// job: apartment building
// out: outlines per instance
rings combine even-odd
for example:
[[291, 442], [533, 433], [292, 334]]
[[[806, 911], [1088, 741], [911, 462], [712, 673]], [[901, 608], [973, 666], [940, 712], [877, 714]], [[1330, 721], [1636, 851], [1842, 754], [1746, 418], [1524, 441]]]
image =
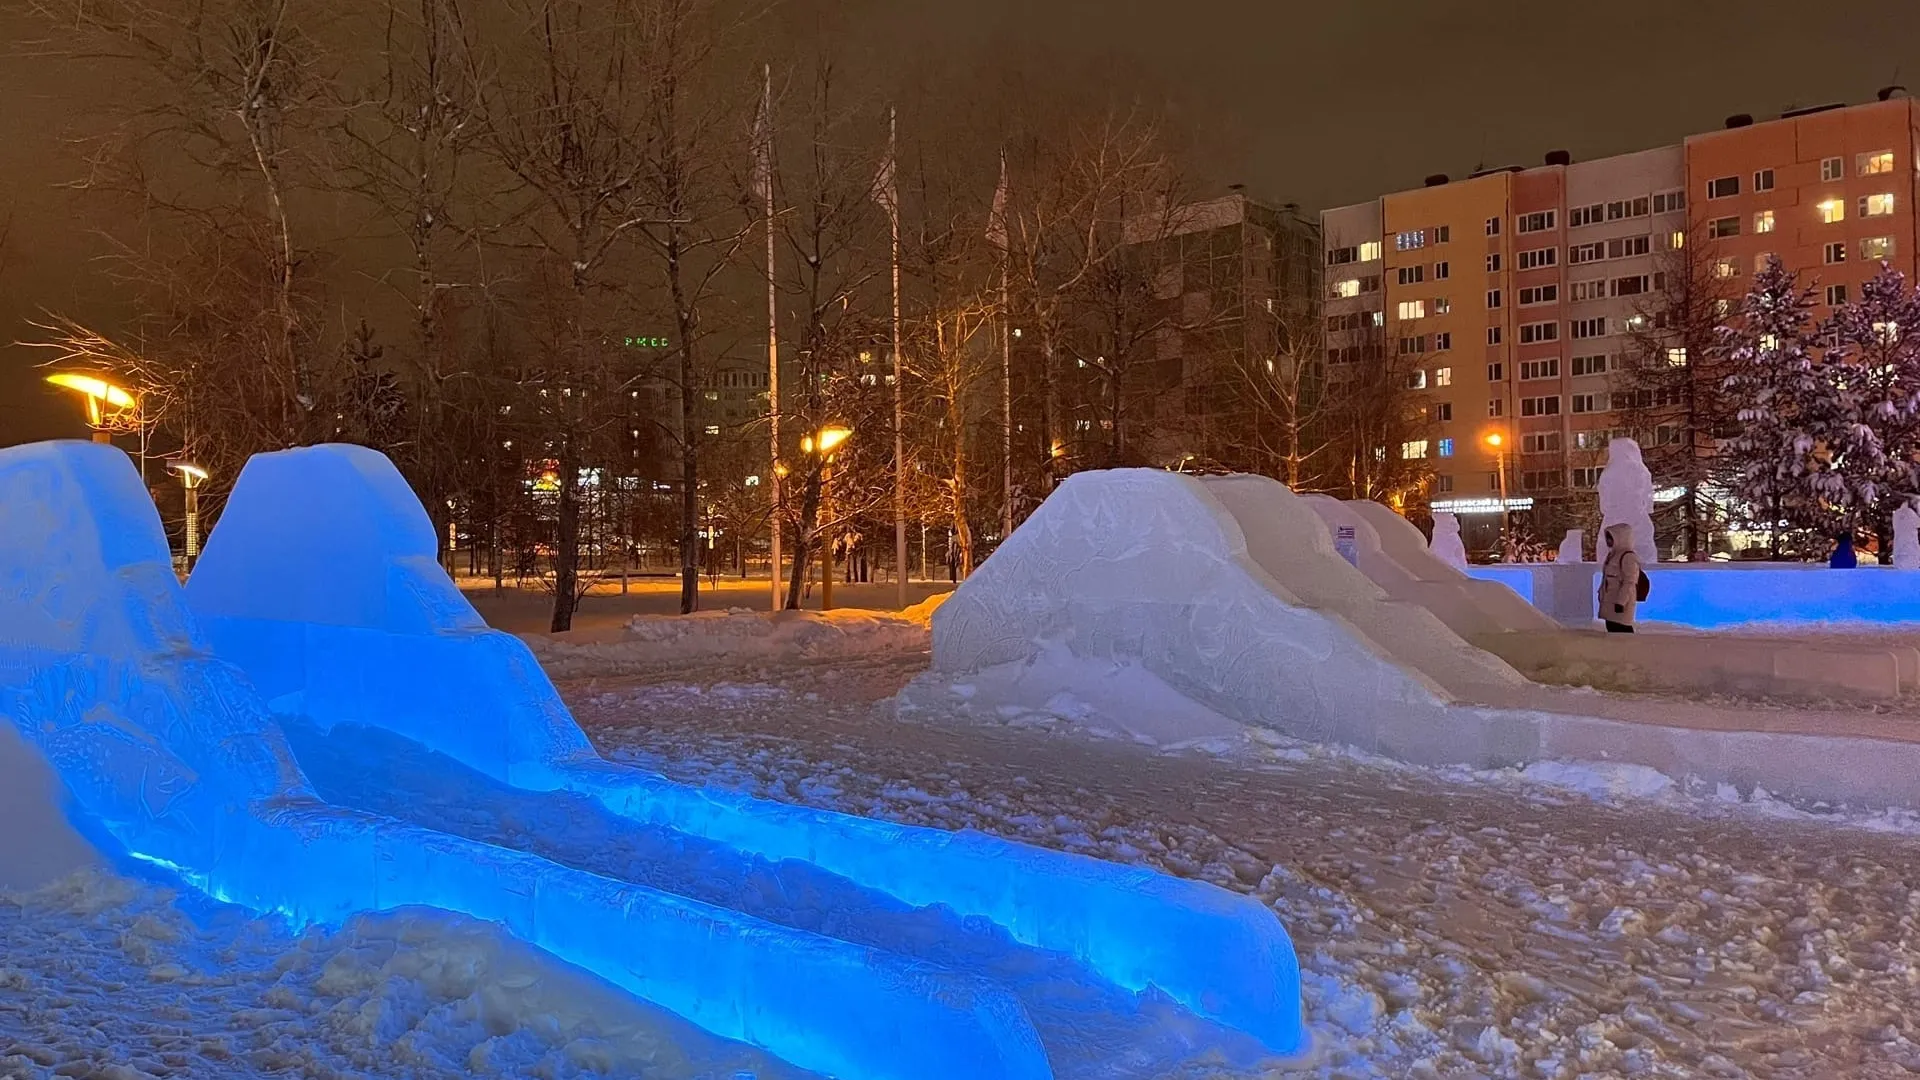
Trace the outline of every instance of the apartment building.
[[[1383, 362], [1400, 365], [1426, 412], [1430, 435], [1380, 452], [1432, 459], [1431, 505], [1467, 515], [1468, 543], [1487, 542], [1500, 509], [1524, 509], [1593, 489], [1611, 436], [1626, 433], [1656, 443], [1674, 432], [1630, 430], [1617, 375], [1642, 359], [1641, 332], [1657, 314], [1677, 248], [1702, 243], [1712, 271], [1736, 290], [1770, 254], [1779, 254], [1826, 303], [1842, 303], [1885, 261], [1912, 275], [1920, 239], [1914, 207], [1919, 191], [1920, 104], [1886, 93], [1882, 100], [1858, 106], [1799, 110], [1765, 122], [1733, 116], [1724, 130], [1690, 137], [1685, 143], [1579, 163], [1557, 150], [1542, 165], [1481, 171], [1461, 180], [1432, 176], [1426, 186], [1322, 214], [1328, 289], [1326, 310], [1329, 364], [1361, 362], [1354, 336], [1368, 317], [1383, 327]], [[1378, 306], [1367, 303], [1375, 269], [1357, 255], [1380, 253]]]

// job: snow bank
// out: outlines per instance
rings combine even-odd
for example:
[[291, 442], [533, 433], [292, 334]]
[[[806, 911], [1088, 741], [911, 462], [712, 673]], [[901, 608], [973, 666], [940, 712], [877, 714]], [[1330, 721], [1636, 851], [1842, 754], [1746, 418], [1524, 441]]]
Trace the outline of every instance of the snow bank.
[[524, 640], [552, 677], [645, 673], [719, 661], [748, 665], [796, 659], [833, 660], [884, 653], [925, 651], [929, 646], [928, 619], [944, 597], [944, 593], [896, 615], [857, 610], [757, 612], [740, 608], [682, 616], [635, 616], [618, 632], [591, 631], [558, 635], [528, 635]]
[[11, 723], [0, 722], [0, 824], [0, 887], [0, 891], [30, 889], [100, 862], [92, 845], [75, 830], [63, 808], [65, 789], [37, 749], [23, 742]]

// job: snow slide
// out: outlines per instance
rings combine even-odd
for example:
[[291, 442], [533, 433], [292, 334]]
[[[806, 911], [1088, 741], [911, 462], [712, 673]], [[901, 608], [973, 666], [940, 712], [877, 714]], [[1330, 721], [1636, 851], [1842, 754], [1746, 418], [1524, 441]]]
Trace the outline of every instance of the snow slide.
[[45, 443], [0, 450], [0, 715], [61, 781], [77, 826], [112, 855], [165, 867], [210, 895], [260, 911], [279, 911], [300, 922], [338, 922], [357, 912], [426, 905], [494, 921], [517, 936], [717, 1033], [759, 1045], [803, 1067], [850, 1077], [1047, 1077], [1047, 1061], [1018, 1001], [994, 982], [881, 950], [782, 926], [683, 896], [570, 868], [532, 855], [327, 804], [314, 795], [280, 727], [236, 668], [209, 656], [175, 581], [159, 519], [125, 454], [91, 443]]
[[[1153, 987], [1204, 1017], [1248, 1033], [1274, 1053], [1293, 1053], [1303, 1046], [1296, 959], [1284, 929], [1259, 902], [1208, 885], [972, 833], [911, 828], [686, 786], [599, 759], [520, 640], [486, 629], [434, 561], [434, 535], [423, 509], [385, 457], [360, 447], [324, 446], [259, 455], [247, 463], [185, 591], [220, 656], [247, 672], [273, 702], [325, 729], [347, 724], [386, 729], [516, 788], [583, 793], [624, 818], [725, 845], [744, 857], [799, 860], [915, 907], [937, 905], [994, 922], [1022, 945], [1070, 955], [1105, 979], [1136, 993]], [[274, 594], [284, 565], [340, 567], [290, 595]]]
[[[1846, 714], [1767, 713], [1688, 702], [1618, 697], [1537, 684], [1462, 639], [1418, 605], [1394, 602], [1333, 550], [1326, 527], [1307, 502], [1272, 480], [1254, 477], [1199, 478], [1136, 468], [1073, 475], [933, 614], [932, 671], [915, 682], [909, 702], [924, 694], [962, 696], [976, 715], [1073, 717], [1028, 689], [1041, 686], [1060, 697], [1061, 669], [1103, 669], [1128, 678], [1146, 674], [1224, 718], [1308, 741], [1339, 743], [1413, 764], [1503, 768], [1545, 761], [1619, 761], [1746, 791], [1761, 787], [1793, 801], [1920, 805], [1920, 739], [1898, 727]], [[1685, 638], [1644, 636], [1636, 648], [1676, 648]]]

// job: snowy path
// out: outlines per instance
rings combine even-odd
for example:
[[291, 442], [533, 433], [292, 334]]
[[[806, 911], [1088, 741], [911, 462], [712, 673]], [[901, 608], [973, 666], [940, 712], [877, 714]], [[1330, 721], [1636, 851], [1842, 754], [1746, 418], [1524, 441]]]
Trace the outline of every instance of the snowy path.
[[901, 722], [884, 699], [925, 665], [914, 656], [702, 671], [697, 681], [577, 681], [563, 688], [601, 749], [680, 778], [909, 823], [971, 828], [1117, 860], [1137, 861], [1259, 895], [1272, 903], [1296, 938], [1324, 1053], [1301, 1076], [1629, 1076], [1874, 1077], [1920, 1075], [1920, 842], [1911, 837], [1763, 818], [1744, 808], [1603, 803], [1529, 786], [1455, 782], [1416, 770], [1379, 767], [1328, 754], [1295, 751], [1219, 757], [1154, 752], [1134, 745], [923, 713]]

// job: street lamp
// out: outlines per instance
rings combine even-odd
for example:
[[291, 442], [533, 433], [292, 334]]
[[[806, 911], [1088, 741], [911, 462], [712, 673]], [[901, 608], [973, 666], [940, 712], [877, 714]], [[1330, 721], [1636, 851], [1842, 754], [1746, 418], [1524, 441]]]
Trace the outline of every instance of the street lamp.
[[1502, 432], [1495, 430], [1485, 434], [1482, 439], [1496, 457], [1496, 467], [1501, 513], [1501, 538], [1502, 562], [1506, 561], [1510, 547], [1509, 538], [1510, 524], [1507, 493], [1507, 480], [1505, 470], [1505, 439]]
[[98, 375], [63, 371], [46, 377], [49, 384], [81, 394], [86, 402], [88, 422], [92, 430], [92, 442], [111, 444], [111, 425], [115, 415], [133, 409], [139, 438], [139, 463], [142, 482], [146, 481], [147, 433], [142, 412], [143, 403], [138, 395]]
[[[801, 441], [802, 452], [820, 457], [823, 511], [827, 486], [830, 480], [830, 469], [835, 452], [852, 434], [851, 429], [843, 426], [824, 427], [815, 435], [804, 436]], [[833, 575], [833, 544], [823, 524], [821, 531], [823, 537], [822, 550], [822, 611], [830, 610]]]
[[198, 488], [208, 479], [208, 471], [198, 466], [183, 462], [175, 462], [168, 467], [179, 475], [184, 488], [186, 519], [184, 549], [189, 572], [191, 571], [199, 550]]

